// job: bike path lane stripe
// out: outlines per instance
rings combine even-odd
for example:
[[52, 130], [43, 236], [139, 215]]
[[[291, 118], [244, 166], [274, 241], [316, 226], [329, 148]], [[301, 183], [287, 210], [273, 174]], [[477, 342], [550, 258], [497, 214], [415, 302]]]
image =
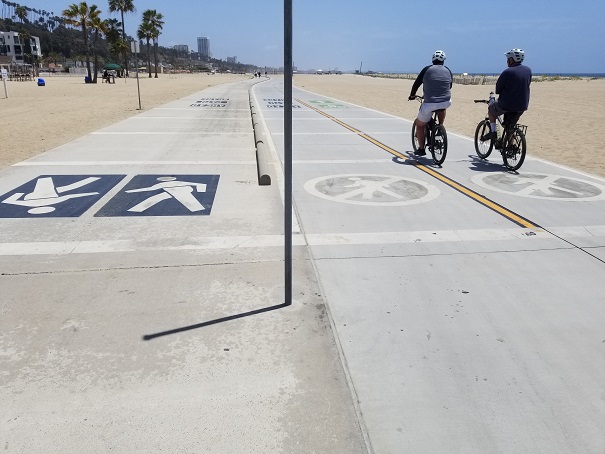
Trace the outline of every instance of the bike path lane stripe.
[[[464, 195], [479, 203], [516, 224], [524, 228], [533, 229], [541, 229], [539, 225], [520, 215], [510, 210], [496, 202], [482, 195], [446, 176], [422, 164], [414, 163], [414, 167], [437, 179], [447, 185]], [[406, 161], [408, 157], [397, 151], [359, 130], [316, 108], [297, 98], [296, 101], [340, 125], [364, 139], [384, 150]]]

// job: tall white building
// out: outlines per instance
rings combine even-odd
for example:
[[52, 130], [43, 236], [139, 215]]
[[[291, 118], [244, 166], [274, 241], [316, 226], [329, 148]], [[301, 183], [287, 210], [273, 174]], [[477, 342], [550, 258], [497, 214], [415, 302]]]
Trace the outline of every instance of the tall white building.
[[26, 52], [34, 56], [37, 60], [42, 57], [39, 37], [30, 36], [28, 47], [23, 41], [18, 32], [9, 32], [0, 32], [0, 56], [4, 56], [11, 57], [12, 63], [32, 63], [29, 61], [25, 61], [24, 56]]
[[209, 39], [206, 37], [197, 37], [198, 52], [201, 58], [206, 58], [206, 59], [210, 57], [210, 46]]

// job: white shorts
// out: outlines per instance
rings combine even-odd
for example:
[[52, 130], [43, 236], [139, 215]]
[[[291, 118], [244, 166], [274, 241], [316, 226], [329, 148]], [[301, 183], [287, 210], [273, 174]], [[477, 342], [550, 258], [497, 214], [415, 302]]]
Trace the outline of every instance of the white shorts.
[[426, 123], [430, 120], [433, 111], [443, 109], [448, 109], [451, 105], [451, 101], [446, 101], [438, 103], [422, 103], [418, 114], [418, 118], [421, 122]]

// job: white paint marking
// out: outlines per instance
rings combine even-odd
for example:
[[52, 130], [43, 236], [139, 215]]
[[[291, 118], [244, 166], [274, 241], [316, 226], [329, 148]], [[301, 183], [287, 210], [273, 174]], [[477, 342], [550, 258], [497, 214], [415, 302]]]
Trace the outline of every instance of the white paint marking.
[[62, 161], [53, 162], [41, 161], [25, 161], [11, 165], [14, 167], [17, 166], [100, 166], [117, 165], [122, 166], [145, 165], [187, 165], [185, 166], [194, 165], [256, 165], [256, 161], [68, 161], [70, 162]]
[[212, 135], [216, 136], [249, 135], [253, 135], [253, 131], [247, 132], [200, 132], [158, 131], [151, 132], [147, 131], [135, 132], [122, 132], [100, 131], [90, 133], [93, 135]]
[[[578, 226], [528, 229], [519, 228], [503, 229], [442, 230], [386, 232], [310, 234], [304, 235], [294, 233], [292, 244], [296, 246], [318, 246], [400, 244], [429, 243], [454, 243], [494, 241], [535, 241], [555, 238], [549, 231], [563, 238], [605, 238], [605, 225], [599, 226]], [[146, 251], [165, 251], [214, 250], [284, 247], [284, 235], [251, 235], [249, 236], [202, 237], [185, 238], [178, 246], [157, 246], [162, 239], [139, 240], [135, 239], [125, 240], [74, 241], [68, 242], [32, 242], [0, 243], [0, 256], [57, 255]]]

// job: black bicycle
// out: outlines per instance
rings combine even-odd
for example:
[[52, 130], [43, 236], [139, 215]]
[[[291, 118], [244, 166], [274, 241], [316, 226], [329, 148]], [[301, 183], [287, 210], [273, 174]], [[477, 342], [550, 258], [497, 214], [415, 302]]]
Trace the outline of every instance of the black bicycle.
[[[446, 130], [444, 125], [439, 124], [437, 115], [440, 110], [435, 110], [432, 114], [431, 118], [425, 126], [425, 141], [432, 156], [433, 162], [437, 165], [441, 165], [445, 160], [447, 152], [448, 143]], [[412, 128], [412, 145], [415, 153], [419, 147], [420, 149], [416, 135], [416, 124], [414, 121]], [[414, 96], [422, 104], [424, 98], [421, 96]]]
[[[502, 116], [498, 116], [496, 120], [503, 132], [501, 136], [495, 139], [481, 140], [485, 135], [491, 132], [490, 123], [488, 116], [477, 125], [474, 138], [475, 150], [480, 159], [486, 159], [491, 153], [494, 148], [500, 150], [505, 167], [513, 171], [518, 170], [523, 164], [526, 154], [526, 136], [527, 126], [516, 123], [520, 117], [521, 113], [517, 112], [507, 112]], [[491, 100], [474, 100], [475, 103], [482, 103], [489, 104]]]

